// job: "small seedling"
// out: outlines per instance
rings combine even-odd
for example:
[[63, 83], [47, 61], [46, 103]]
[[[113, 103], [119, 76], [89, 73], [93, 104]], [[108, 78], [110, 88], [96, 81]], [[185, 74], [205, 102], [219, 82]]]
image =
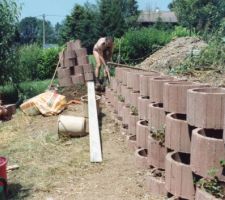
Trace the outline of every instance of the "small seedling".
[[212, 168], [208, 170], [208, 175], [213, 178], [215, 177], [218, 171], [219, 170], [213, 167]]
[[125, 102], [125, 98], [121, 95], [118, 95], [118, 100], [121, 102]]
[[150, 130], [151, 136], [156, 140], [160, 142], [158, 143], [162, 146], [164, 146], [165, 142], [165, 126], [159, 129], [155, 129], [154, 127], [151, 127], [151, 132]]
[[225, 160], [220, 160], [220, 164], [222, 168], [225, 168]]
[[131, 109], [131, 114], [137, 116], [138, 114], [138, 109], [134, 106], [132, 106]]
[[151, 173], [153, 177], [160, 178], [166, 179], [165, 178], [165, 171], [163, 170], [158, 169], [154, 168], [155, 169], [152, 169]]
[[196, 183], [197, 187], [202, 188], [207, 192], [214, 196], [214, 197], [219, 198], [224, 198], [225, 196], [223, 187], [221, 186], [219, 181], [217, 177], [216, 176], [217, 171], [218, 173], [218, 169], [214, 168], [213, 168], [208, 171], [208, 176], [209, 174], [210, 178], [203, 178], [201, 179]]

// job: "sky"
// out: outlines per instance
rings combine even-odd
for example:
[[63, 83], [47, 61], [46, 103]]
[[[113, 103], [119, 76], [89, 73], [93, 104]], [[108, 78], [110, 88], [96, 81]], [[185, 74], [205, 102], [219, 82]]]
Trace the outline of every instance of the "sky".
[[[88, 0], [34, 0], [15, 0], [22, 6], [21, 15], [21, 19], [25, 17], [32, 16], [40, 18], [44, 13], [46, 16], [46, 20], [47, 20], [51, 21], [53, 25], [57, 23], [57, 22], [61, 22], [65, 17], [66, 15], [70, 14], [70, 13], [72, 9], [75, 4], [79, 4], [83, 5]], [[173, 1], [171, 0], [136, 0], [138, 1], [139, 9], [142, 10], [152, 10], [158, 7], [162, 10], [168, 10], [168, 4]], [[90, 3], [96, 3], [96, 0], [89, 0]]]

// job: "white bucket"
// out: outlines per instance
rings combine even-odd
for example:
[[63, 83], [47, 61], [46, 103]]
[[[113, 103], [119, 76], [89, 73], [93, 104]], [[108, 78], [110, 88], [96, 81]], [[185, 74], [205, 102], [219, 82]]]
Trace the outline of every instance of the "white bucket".
[[58, 133], [70, 136], [77, 137], [85, 136], [86, 134], [86, 125], [85, 118], [83, 117], [70, 116], [61, 115], [58, 119]]

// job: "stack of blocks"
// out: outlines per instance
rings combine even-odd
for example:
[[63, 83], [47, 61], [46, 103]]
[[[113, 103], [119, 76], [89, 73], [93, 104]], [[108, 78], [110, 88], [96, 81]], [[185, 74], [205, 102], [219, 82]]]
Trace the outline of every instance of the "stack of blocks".
[[67, 48], [62, 51], [59, 55], [60, 62], [60, 66], [57, 70], [59, 81], [59, 85], [62, 87], [66, 87], [75, 85], [79, 84], [83, 84], [88, 81], [92, 81], [94, 80], [93, 67], [89, 64], [87, 55], [87, 51], [86, 48], [82, 48], [80, 40], [76, 40], [75, 42], [71, 41], [67, 43]]
[[[136, 166], [143, 169], [147, 170], [145, 185], [148, 192], [152, 194], [162, 196], [173, 199], [205, 200], [210, 199], [210, 200], [217, 199], [210, 194], [198, 187], [194, 182], [204, 179], [210, 180], [217, 176], [219, 186], [225, 185], [225, 169], [221, 162], [225, 160], [225, 151], [223, 138], [225, 138], [224, 128], [225, 100], [225, 89], [221, 88], [213, 88], [208, 85], [175, 78], [176, 77], [166, 76], [154, 71], [150, 72], [127, 68], [116, 68], [115, 78], [112, 78], [110, 87], [106, 88], [106, 102], [107, 106], [113, 113], [116, 118], [121, 124], [121, 133], [126, 136], [126, 140], [129, 148], [135, 153]], [[214, 170], [214, 177], [209, 175], [211, 170]]]

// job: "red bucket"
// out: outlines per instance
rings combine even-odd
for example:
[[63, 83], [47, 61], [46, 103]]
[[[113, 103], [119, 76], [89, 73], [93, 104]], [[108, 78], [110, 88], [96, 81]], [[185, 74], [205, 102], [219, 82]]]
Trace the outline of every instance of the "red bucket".
[[0, 177], [5, 178], [3, 179], [7, 180], [7, 159], [4, 157], [0, 157]]

